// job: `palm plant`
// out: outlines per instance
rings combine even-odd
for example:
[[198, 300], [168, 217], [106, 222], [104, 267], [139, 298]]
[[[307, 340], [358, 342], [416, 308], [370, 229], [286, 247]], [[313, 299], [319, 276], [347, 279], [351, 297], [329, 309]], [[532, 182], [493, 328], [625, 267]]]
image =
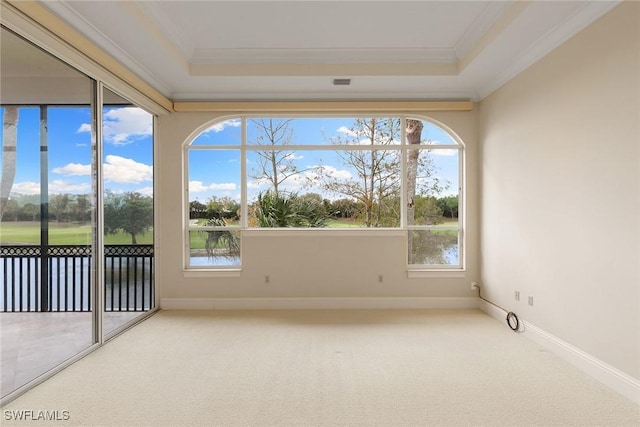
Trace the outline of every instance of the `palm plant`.
[[[201, 232], [206, 234], [205, 247], [208, 257], [219, 256], [226, 256], [235, 257], [239, 255], [240, 251], [240, 242], [238, 236], [231, 231], [223, 230], [211, 230]], [[227, 225], [223, 218], [212, 218], [206, 221], [206, 226], [211, 226], [222, 227]]]
[[282, 192], [268, 191], [258, 195], [257, 206], [255, 212], [255, 217], [259, 226], [269, 228], [310, 227], [317, 228], [326, 226], [328, 217], [323, 205], [312, 198], [299, 197], [296, 193], [288, 193]]

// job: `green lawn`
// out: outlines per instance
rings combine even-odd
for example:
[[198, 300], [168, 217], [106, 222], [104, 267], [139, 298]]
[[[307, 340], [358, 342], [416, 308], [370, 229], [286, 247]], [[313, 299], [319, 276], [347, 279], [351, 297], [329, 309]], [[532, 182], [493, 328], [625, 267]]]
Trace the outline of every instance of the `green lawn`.
[[[40, 244], [40, 222], [2, 222], [0, 226], [0, 244]], [[89, 224], [66, 223], [51, 222], [49, 226], [49, 243], [63, 245], [67, 244], [86, 245], [90, 244], [91, 228]], [[113, 235], [106, 235], [105, 244], [131, 244], [131, 239], [130, 235], [120, 232]], [[361, 228], [360, 224], [350, 220], [329, 220], [328, 228]], [[204, 248], [205, 234], [192, 231], [191, 248], [200, 249]], [[138, 244], [152, 244], [152, 229], [142, 235], [136, 235]], [[453, 226], [457, 225], [457, 221], [443, 223], [442, 225]], [[455, 233], [455, 231], [443, 231], [439, 233]]]
[[[49, 243], [56, 245], [87, 245], [91, 244], [91, 228], [89, 224], [67, 223], [61, 223], [51, 222], [49, 225]], [[4, 222], [0, 224], [0, 244], [40, 244], [40, 222]], [[105, 236], [105, 244], [131, 244], [131, 238], [129, 234], [118, 232], [117, 234]], [[137, 244], [148, 244], [152, 243], [152, 230], [148, 230], [144, 235], [136, 235]]]

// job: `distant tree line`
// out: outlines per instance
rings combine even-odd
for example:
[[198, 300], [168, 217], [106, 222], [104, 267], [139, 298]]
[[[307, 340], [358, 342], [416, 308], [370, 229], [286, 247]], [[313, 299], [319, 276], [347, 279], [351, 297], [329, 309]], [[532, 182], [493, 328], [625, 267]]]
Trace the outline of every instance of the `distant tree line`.
[[[145, 233], [153, 226], [153, 198], [136, 192], [117, 193], [107, 190], [104, 199], [104, 226], [106, 234], [126, 233], [131, 236], [132, 244], [137, 244], [136, 236]], [[92, 200], [89, 194], [54, 194], [49, 197], [48, 208], [49, 221], [60, 223], [85, 223], [91, 221], [92, 213]], [[41, 208], [39, 195], [19, 195], [7, 200], [2, 222], [23, 221], [40, 221], [41, 215]]]
[[[264, 219], [268, 216], [267, 212], [280, 212], [280, 216], [286, 216], [285, 211], [292, 210], [298, 212], [307, 211], [315, 220], [311, 223], [318, 224], [326, 224], [326, 220], [351, 220], [355, 222], [366, 220], [367, 206], [362, 202], [354, 199], [344, 198], [333, 200], [323, 199], [321, 195], [316, 193], [308, 193], [299, 195], [295, 193], [269, 191], [259, 195], [258, 200], [249, 206], [250, 219], [258, 221], [251, 225], [266, 226], [270, 221], [259, 221], [257, 215]], [[458, 219], [458, 196], [451, 196], [438, 198], [431, 196], [415, 196], [415, 213], [416, 223], [425, 224], [435, 224], [440, 223], [447, 219]], [[223, 219], [228, 222], [240, 220], [240, 202], [228, 197], [219, 197], [213, 196], [204, 203], [196, 200], [189, 203], [190, 219]], [[382, 218], [382, 224], [390, 224], [398, 221], [397, 215], [393, 218]], [[281, 220], [272, 219], [271, 223], [284, 224]], [[303, 220], [298, 218], [289, 222], [296, 224]], [[395, 215], [390, 210], [388, 215]]]
[[[49, 220], [56, 222], [86, 222], [91, 220], [91, 213], [92, 203], [91, 196], [87, 194], [54, 194], [49, 196], [48, 210]], [[41, 216], [40, 195], [15, 195], [6, 202], [5, 210], [2, 218], [2, 222], [20, 221], [39, 221]]]

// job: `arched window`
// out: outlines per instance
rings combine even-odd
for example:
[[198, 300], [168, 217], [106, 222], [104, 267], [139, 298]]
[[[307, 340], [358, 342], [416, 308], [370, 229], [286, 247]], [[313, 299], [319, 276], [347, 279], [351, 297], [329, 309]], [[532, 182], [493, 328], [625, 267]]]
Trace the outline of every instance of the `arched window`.
[[241, 264], [242, 231], [253, 228], [304, 229], [378, 229], [399, 228], [407, 230], [407, 266], [412, 269], [439, 268], [462, 268], [462, 222], [463, 144], [445, 127], [425, 118], [392, 115], [339, 117], [291, 117], [262, 115], [234, 117], [212, 122], [185, 145], [186, 197], [187, 239], [186, 268], [238, 268]]

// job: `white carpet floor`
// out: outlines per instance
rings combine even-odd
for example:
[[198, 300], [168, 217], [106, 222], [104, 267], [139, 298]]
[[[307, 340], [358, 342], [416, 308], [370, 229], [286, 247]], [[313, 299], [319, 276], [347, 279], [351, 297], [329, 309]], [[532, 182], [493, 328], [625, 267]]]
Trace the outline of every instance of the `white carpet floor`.
[[[3, 408], [1, 425], [154, 426], [633, 426], [640, 426], [640, 407], [480, 311], [373, 310], [369, 311], [338, 310], [334, 311], [249, 311], [203, 312], [161, 311]], [[56, 411], [69, 420], [41, 422], [11, 420], [20, 411]]]

